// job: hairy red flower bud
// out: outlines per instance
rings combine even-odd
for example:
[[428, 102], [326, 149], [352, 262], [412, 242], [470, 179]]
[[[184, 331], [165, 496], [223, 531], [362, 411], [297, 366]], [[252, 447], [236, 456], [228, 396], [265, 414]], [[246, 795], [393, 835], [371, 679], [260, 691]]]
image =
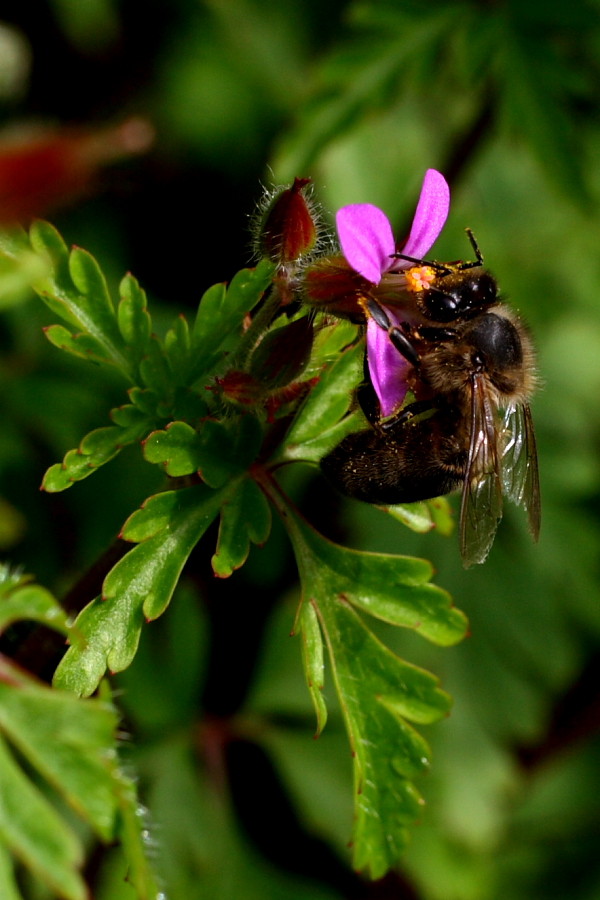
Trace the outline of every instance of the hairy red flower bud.
[[259, 214], [257, 228], [256, 245], [259, 253], [282, 266], [295, 262], [315, 248], [318, 236], [318, 220], [313, 206], [305, 191], [311, 180], [307, 178], [295, 178], [292, 186], [278, 191], [267, 203], [263, 211]]

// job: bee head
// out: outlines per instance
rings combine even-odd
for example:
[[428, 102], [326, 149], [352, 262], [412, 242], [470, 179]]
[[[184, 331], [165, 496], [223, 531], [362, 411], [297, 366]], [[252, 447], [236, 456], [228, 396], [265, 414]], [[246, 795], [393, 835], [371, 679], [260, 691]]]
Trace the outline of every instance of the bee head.
[[468, 318], [478, 314], [498, 302], [498, 288], [494, 277], [482, 267], [477, 266], [467, 269], [451, 271], [436, 278], [429, 289], [422, 292], [419, 298], [419, 304], [424, 315], [437, 322], [451, 322], [461, 318]]

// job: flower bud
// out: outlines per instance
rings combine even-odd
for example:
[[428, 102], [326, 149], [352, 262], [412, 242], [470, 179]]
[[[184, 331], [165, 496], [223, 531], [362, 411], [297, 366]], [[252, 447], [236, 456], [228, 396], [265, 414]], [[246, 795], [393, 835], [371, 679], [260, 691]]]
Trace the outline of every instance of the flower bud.
[[318, 218], [310, 198], [306, 196], [305, 188], [310, 184], [310, 178], [296, 178], [291, 187], [280, 189], [271, 197], [267, 199], [263, 209], [259, 212], [256, 223], [256, 233], [255, 244], [258, 253], [283, 267], [297, 261], [315, 248], [318, 236]]
[[299, 376], [308, 363], [313, 346], [314, 330], [312, 320], [305, 316], [283, 326], [275, 328], [268, 332], [253, 352], [250, 363], [250, 373], [258, 380], [273, 391], [289, 384]]

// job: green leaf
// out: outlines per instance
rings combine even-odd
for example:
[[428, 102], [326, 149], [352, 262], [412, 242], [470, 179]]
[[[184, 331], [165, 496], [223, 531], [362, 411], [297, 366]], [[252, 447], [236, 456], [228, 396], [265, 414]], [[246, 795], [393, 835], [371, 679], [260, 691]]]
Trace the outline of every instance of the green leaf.
[[144, 385], [157, 395], [162, 402], [170, 403], [173, 386], [171, 374], [163, 346], [153, 334], [146, 346], [144, 354], [139, 364], [140, 376]]
[[57, 811], [48, 798], [54, 792], [105, 842], [114, 842], [125, 806], [124, 795], [135, 795], [133, 785], [119, 770], [115, 754], [115, 739], [118, 717], [112, 705], [103, 699], [83, 701], [70, 694], [50, 689], [5, 660], [0, 662], [0, 887], [3, 899], [16, 896], [8, 853], [31, 870], [52, 894], [65, 900], [86, 900], [89, 891], [79, 874], [85, 855], [83, 844], [67, 819]]
[[68, 452], [61, 463], [51, 466], [45, 474], [41, 487], [48, 492], [58, 492], [66, 489], [76, 482], [84, 479], [90, 475], [98, 468], [108, 462], [118, 454], [122, 448], [143, 439], [148, 434], [154, 422], [149, 420], [146, 415], [133, 405], [126, 405], [110, 411], [116, 425], [96, 429], [85, 436], [78, 448]]
[[326, 364], [335, 361], [342, 350], [355, 343], [359, 333], [358, 326], [346, 320], [341, 320], [316, 328], [311, 365], [320, 368]]
[[53, 808], [17, 765], [4, 740], [0, 738], [0, 841], [7, 847], [11, 854], [33, 871], [57, 896], [66, 900], [86, 900], [87, 890], [78, 872], [83, 860], [82, 850], [74, 834]]
[[306, 679], [317, 719], [317, 727], [316, 734], [319, 735], [325, 726], [327, 719], [327, 708], [323, 693], [325, 682], [324, 644], [316, 607], [312, 600], [301, 604], [296, 625], [302, 636], [302, 655]]
[[7, 307], [31, 297], [31, 284], [47, 275], [48, 265], [46, 260], [32, 250], [27, 234], [21, 229], [16, 227], [0, 231], [0, 307]]
[[435, 501], [427, 501], [383, 507], [378, 507], [405, 526], [418, 533], [426, 533], [434, 528], [438, 529], [441, 534], [448, 535], [452, 533], [454, 525], [448, 503], [445, 498], [439, 498], [439, 502]]
[[191, 338], [188, 323], [184, 316], [180, 315], [165, 336], [164, 345], [166, 357], [173, 375], [177, 384], [182, 385], [186, 383], [188, 373], [191, 350]]
[[147, 300], [146, 295], [135, 278], [131, 274], [127, 274], [122, 280], [119, 287], [119, 293], [121, 298], [118, 308], [118, 323], [121, 334], [128, 347], [132, 348], [141, 357], [150, 338], [152, 327], [151, 317], [147, 309]]
[[255, 269], [243, 269], [235, 275], [227, 290], [223, 284], [214, 285], [206, 291], [201, 300], [191, 336], [191, 349], [196, 358], [196, 362], [192, 367], [189, 374], [190, 383], [198, 380], [213, 370], [222, 353], [221, 348], [228, 337], [232, 334], [240, 331], [245, 316], [259, 301], [272, 280], [275, 265], [263, 259]]
[[364, 416], [359, 411], [342, 419], [352, 403], [354, 390], [362, 379], [362, 363], [364, 348], [360, 344], [349, 348], [340, 354], [334, 363], [326, 370], [318, 383], [311, 391], [298, 413], [280, 449], [273, 458], [273, 462], [297, 460], [318, 461], [326, 451], [332, 448], [347, 434], [365, 426]]
[[107, 668], [112, 672], [121, 671], [129, 665], [136, 652], [144, 619], [153, 620], [162, 614], [169, 603], [187, 558], [220, 509], [237, 487], [237, 482], [231, 481], [220, 491], [213, 491], [204, 485], [164, 493], [152, 498], [128, 520], [121, 535], [127, 540], [143, 540], [115, 565], [104, 581], [102, 598], [95, 599], [79, 615], [73, 627], [74, 636], [85, 639], [70, 647], [55, 673], [55, 684], [82, 695], [89, 695], [94, 691]]
[[255, 482], [246, 478], [231, 499], [222, 506], [216, 553], [212, 557], [213, 572], [219, 577], [228, 577], [245, 563], [249, 552], [250, 543], [261, 545], [265, 543], [269, 536], [271, 524], [271, 514], [269, 505], [264, 495]]
[[229, 422], [225, 425], [212, 419], [205, 420], [197, 431], [184, 422], [172, 422], [166, 429], [152, 433], [144, 443], [144, 455], [149, 462], [164, 465], [167, 473], [174, 478], [198, 472], [206, 483], [215, 488], [221, 487], [230, 479], [246, 470], [257, 454], [261, 444], [262, 428], [253, 416], [244, 416]]
[[21, 677], [16, 691], [14, 671], [0, 669], [0, 676], [7, 680], [0, 682], [0, 730], [38, 772], [59, 791], [78, 815], [90, 824], [102, 839], [110, 840], [114, 837], [116, 808], [112, 770], [107, 757], [113, 746], [118, 720], [115, 710], [108, 704], [97, 701], [82, 703], [68, 693], [50, 689]]
[[468, 624], [464, 616], [452, 606], [447, 593], [428, 582], [433, 571], [429, 563], [419, 559], [353, 551], [330, 542], [317, 533], [273, 492], [270, 499], [279, 507], [294, 548], [302, 584], [302, 608], [297, 622], [305, 631], [303, 638], [307, 679], [321, 729], [325, 714], [322, 692], [322, 648], [317, 631], [317, 620], [328, 648], [330, 662], [354, 756], [355, 806], [354, 862], [357, 868], [368, 868], [372, 878], [378, 878], [398, 862], [407, 838], [407, 825], [420, 815], [421, 800], [411, 780], [428, 766], [429, 752], [426, 743], [408, 722], [430, 723], [447, 714], [451, 699], [438, 687], [438, 680], [429, 673], [400, 659], [371, 632], [359, 614], [361, 610], [393, 624], [412, 628], [430, 640], [447, 646], [463, 638]]
[[11, 577], [8, 567], [0, 567], [0, 633], [4, 631], [11, 625], [18, 621], [27, 620], [36, 621], [46, 626], [51, 627], [66, 634], [68, 630], [66, 613], [49, 591], [38, 585], [27, 583], [25, 579], [18, 576]]
[[49, 223], [37, 222], [31, 227], [30, 238], [33, 249], [50, 262], [50, 274], [34, 283], [34, 289], [54, 312], [58, 314], [70, 327], [69, 331], [51, 333], [58, 339], [59, 333], [67, 348], [74, 352], [73, 341], [68, 341], [66, 335], [75, 329], [78, 341], [83, 347], [87, 338], [89, 348], [102, 348], [92, 354], [95, 359], [116, 366], [129, 380], [133, 380], [132, 369], [120, 331], [105, 279], [95, 259], [86, 251], [76, 248], [69, 252], [57, 231]]
[[77, 357], [99, 363], [110, 364], [113, 360], [102, 343], [94, 337], [82, 332], [74, 333], [64, 326], [55, 324], [45, 328], [44, 332], [49, 341], [56, 347]]

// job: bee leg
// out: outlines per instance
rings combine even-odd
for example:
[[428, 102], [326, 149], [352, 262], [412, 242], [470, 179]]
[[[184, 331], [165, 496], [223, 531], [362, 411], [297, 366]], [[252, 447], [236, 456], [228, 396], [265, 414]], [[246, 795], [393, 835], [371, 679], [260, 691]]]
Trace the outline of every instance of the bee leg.
[[384, 421], [378, 423], [379, 429], [385, 433], [402, 426], [416, 416], [425, 413], [435, 411], [438, 407], [432, 399], [423, 399], [425, 400], [415, 401], [407, 405], [395, 415]]
[[408, 337], [400, 327], [392, 323], [384, 309], [381, 305], [371, 298], [369, 298], [366, 303], [368, 314], [371, 316], [378, 326], [387, 332], [392, 344], [405, 359], [415, 367], [418, 367], [420, 360], [417, 352]]
[[365, 351], [363, 363], [363, 381], [358, 386], [356, 390], [356, 399], [369, 424], [374, 427], [378, 427], [381, 418], [379, 401], [370, 379], [367, 356]]
[[418, 337], [433, 343], [457, 341], [458, 337], [458, 334], [456, 330], [451, 328], [425, 326], [418, 328]]

